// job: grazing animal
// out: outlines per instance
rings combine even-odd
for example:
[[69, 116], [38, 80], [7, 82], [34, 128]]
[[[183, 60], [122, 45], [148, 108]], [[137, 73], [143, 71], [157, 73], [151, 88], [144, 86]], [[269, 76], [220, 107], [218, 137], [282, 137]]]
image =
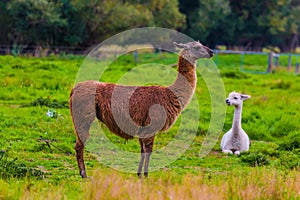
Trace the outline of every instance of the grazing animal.
[[142, 169], [144, 165], [144, 176], [148, 177], [148, 167], [154, 141], [155, 134], [160, 131], [166, 131], [172, 126], [181, 112], [186, 106], [192, 98], [196, 85], [196, 60], [200, 58], [211, 58], [213, 55], [213, 51], [199, 42], [195, 41], [183, 44], [173, 43], [176, 47], [181, 49], [178, 60], [178, 72], [177, 77], [174, 83], [168, 87], [160, 86], [126, 86], [108, 83], [93, 81], [79, 82], [72, 90], [70, 96], [70, 110], [77, 138], [75, 147], [77, 160], [80, 174], [83, 178], [87, 177], [84, 162], [83, 153], [85, 143], [89, 137], [89, 129], [95, 117], [106, 125], [111, 132], [125, 139], [139, 138], [141, 153], [140, 161], [137, 174], [141, 177]]
[[226, 100], [226, 102], [230, 107], [231, 105], [235, 106], [233, 122], [232, 127], [222, 138], [221, 143], [221, 148], [224, 153], [228, 153], [238, 155], [243, 151], [248, 151], [249, 149], [249, 145], [250, 143], [249, 138], [245, 131], [243, 130], [241, 125], [242, 111], [243, 101], [248, 99], [251, 97], [248, 95], [242, 94], [235, 92], [231, 92]]

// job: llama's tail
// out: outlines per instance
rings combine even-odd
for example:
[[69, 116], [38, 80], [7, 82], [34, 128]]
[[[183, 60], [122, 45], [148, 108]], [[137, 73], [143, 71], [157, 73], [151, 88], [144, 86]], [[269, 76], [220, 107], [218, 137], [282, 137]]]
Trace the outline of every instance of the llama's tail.
[[69, 105], [70, 113], [73, 121], [73, 117], [72, 106], [73, 108], [72, 103], [72, 97], [74, 92], [74, 88], [73, 87], [70, 93], [69, 100]]

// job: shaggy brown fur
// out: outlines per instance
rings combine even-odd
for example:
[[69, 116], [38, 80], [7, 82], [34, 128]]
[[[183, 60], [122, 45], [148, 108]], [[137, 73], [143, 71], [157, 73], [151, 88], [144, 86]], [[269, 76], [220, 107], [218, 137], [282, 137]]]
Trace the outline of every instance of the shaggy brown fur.
[[[196, 60], [200, 57], [194, 58], [189, 51], [186, 47], [180, 54], [178, 62], [178, 75], [175, 82], [170, 87], [156, 86], [125, 86], [94, 81], [89, 81], [78, 83], [73, 89], [70, 96], [70, 109], [77, 137], [76, 145], [75, 147], [77, 160], [81, 176], [87, 178], [84, 164], [83, 153], [84, 145], [89, 137], [89, 132], [90, 126], [96, 117], [108, 127], [111, 132], [125, 139], [131, 139], [135, 136], [139, 138], [141, 150], [141, 157], [138, 169], [138, 174], [140, 177], [144, 164], [144, 175], [148, 176], [148, 168], [150, 156], [153, 148], [155, 133], [168, 130], [173, 124], [182, 110], [184, 109], [189, 102], [194, 92], [196, 83]], [[198, 43], [204, 50], [205, 57], [212, 57], [212, 51], [199, 43], [195, 42], [191, 44], [187, 48], [192, 48]], [[125, 104], [127, 98], [129, 103]]]

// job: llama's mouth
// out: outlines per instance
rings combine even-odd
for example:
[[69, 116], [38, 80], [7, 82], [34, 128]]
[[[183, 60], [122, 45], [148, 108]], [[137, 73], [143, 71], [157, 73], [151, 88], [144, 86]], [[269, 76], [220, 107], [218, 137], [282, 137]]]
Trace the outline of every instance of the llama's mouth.
[[208, 58], [209, 58], [213, 57], [214, 53], [214, 51], [207, 47], [206, 46], [207, 55], [208, 53]]
[[214, 53], [214, 51], [210, 49], [209, 50], [208, 52], [210, 57], [213, 57]]
[[204, 46], [203, 46], [207, 53], [208, 58], [209, 58], [213, 57], [214, 53], [214, 51], [208, 47]]

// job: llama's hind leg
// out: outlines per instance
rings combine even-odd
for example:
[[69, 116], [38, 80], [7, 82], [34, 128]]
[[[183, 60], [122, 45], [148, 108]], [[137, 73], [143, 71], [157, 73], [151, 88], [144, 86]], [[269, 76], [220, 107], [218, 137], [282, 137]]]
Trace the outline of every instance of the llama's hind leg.
[[78, 83], [73, 89], [70, 95], [70, 110], [75, 131], [77, 138], [75, 148], [76, 152], [76, 156], [80, 173], [83, 178], [87, 177], [85, 169], [84, 160], [84, 148], [85, 144], [89, 137], [89, 130], [92, 123], [95, 119], [96, 115], [95, 101], [96, 91], [97, 85], [98, 83], [94, 81], [88, 81], [86, 82]]
[[83, 153], [84, 155], [84, 146], [81, 141], [77, 138], [76, 145], [75, 143], [76, 157], [79, 169], [79, 172], [82, 178], [87, 178], [85, 167]]
[[89, 137], [90, 136], [89, 131], [90, 126], [92, 122], [92, 120], [86, 120], [84, 126], [80, 126], [83, 128], [74, 129], [76, 130], [77, 137], [75, 146], [76, 156], [80, 174], [82, 178], [86, 178], [87, 177], [85, 168], [84, 159], [84, 150], [85, 144]]
[[74, 123], [76, 135], [77, 135], [75, 147], [77, 161], [79, 169], [80, 174], [82, 178], [86, 178], [87, 177], [85, 168], [84, 159], [84, 149], [86, 142], [88, 139], [90, 135], [89, 133], [90, 125], [92, 124], [93, 120], [92, 116], [90, 119], [86, 119], [81, 121], [81, 123]]

